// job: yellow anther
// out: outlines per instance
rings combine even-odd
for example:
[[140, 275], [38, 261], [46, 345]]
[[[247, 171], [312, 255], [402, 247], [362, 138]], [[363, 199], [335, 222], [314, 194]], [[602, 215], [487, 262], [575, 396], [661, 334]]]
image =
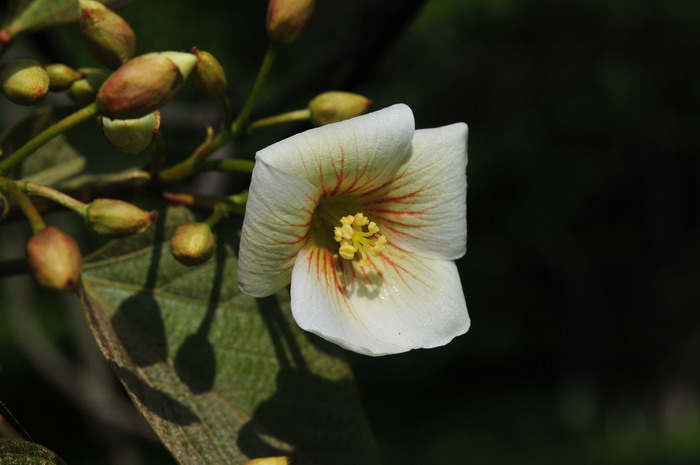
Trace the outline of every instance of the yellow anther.
[[[349, 260], [353, 260], [358, 252], [360, 256], [358, 263], [362, 266], [368, 266], [370, 263], [368, 256], [376, 257], [385, 249], [387, 240], [384, 235], [378, 234], [379, 228], [375, 222], [370, 222], [368, 218], [361, 213], [356, 213], [358, 214], [345, 216], [339, 219], [341, 226], [334, 226], [334, 240], [340, 244], [339, 251], [339, 255], [343, 258]], [[367, 231], [363, 230], [363, 226], [367, 226]]]

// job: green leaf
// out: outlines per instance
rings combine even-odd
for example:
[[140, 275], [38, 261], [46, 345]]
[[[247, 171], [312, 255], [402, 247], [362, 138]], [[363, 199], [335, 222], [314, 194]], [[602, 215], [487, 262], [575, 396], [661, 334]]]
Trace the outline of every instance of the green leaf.
[[[96, 118], [75, 127], [51, 140], [26, 159], [19, 167], [18, 177], [45, 185], [65, 189], [74, 188], [81, 184], [93, 182], [140, 167], [147, 163], [150, 157], [150, 150], [137, 154], [129, 154], [118, 151], [109, 144], [103, 135]], [[7, 155], [52, 124], [74, 112], [76, 108], [43, 106], [5, 133], [0, 142]]]
[[378, 463], [376, 447], [357, 396], [352, 375], [339, 348], [298, 329], [290, 315], [287, 291], [261, 300], [241, 294], [236, 279], [237, 221], [229, 220], [217, 226], [218, 246], [216, 256], [205, 265], [189, 269], [172, 258], [166, 241], [177, 224], [194, 220], [184, 207], [159, 211], [158, 223], [144, 235], [112, 242], [86, 260], [79, 294], [98, 344], [144, 417], [180, 464], [238, 464], [252, 457], [283, 455], [298, 457], [297, 465], [370, 465]]
[[65, 465], [64, 461], [51, 451], [40, 445], [35, 443], [21, 440], [0, 439], [0, 465]]
[[[5, 30], [13, 37], [23, 32], [41, 29], [62, 23], [76, 20], [78, 16], [78, 0], [15, 0], [10, 2], [8, 9], [8, 16], [5, 20]], [[112, 0], [97, 0], [104, 4], [109, 4]]]

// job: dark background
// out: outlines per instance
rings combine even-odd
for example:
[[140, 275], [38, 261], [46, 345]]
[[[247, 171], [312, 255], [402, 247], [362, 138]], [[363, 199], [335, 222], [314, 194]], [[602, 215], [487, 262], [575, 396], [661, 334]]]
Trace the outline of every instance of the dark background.
[[[463, 121], [470, 125], [468, 181], [468, 253], [458, 263], [473, 324], [469, 332], [443, 348], [379, 358], [350, 355], [362, 396], [387, 465], [440, 463], [479, 464], [700, 464], [700, 322], [699, 147], [700, 101], [700, 9], [694, 0], [355, 0], [320, 0], [309, 32], [280, 56], [256, 114], [260, 116], [303, 107], [315, 94], [332, 89], [355, 91], [373, 98], [378, 109], [400, 101], [412, 107], [419, 129]], [[185, 50], [194, 45], [214, 53], [226, 66], [236, 108], [249, 90], [267, 43], [264, 33], [265, 2], [151, 0], [130, 4], [120, 11], [137, 32], [140, 52], [164, 49]], [[99, 463], [169, 463], [168, 455], [124, 427], [94, 429], [95, 420], [64, 391], [50, 383], [0, 314], [0, 393], [28, 430], [41, 438], [64, 432], [61, 448], [91, 464], [97, 452], [109, 456]], [[25, 45], [49, 59], [79, 66], [91, 63], [72, 24], [27, 38]], [[187, 88], [168, 109], [175, 124], [172, 137], [199, 138], [207, 120], [216, 121], [216, 109]], [[41, 312], [41, 326], [70, 353], [75, 325], [53, 312]], [[258, 148], [307, 127], [302, 124], [267, 131], [232, 149], [240, 156], [251, 157]], [[55, 424], [82, 421], [57, 432]]]

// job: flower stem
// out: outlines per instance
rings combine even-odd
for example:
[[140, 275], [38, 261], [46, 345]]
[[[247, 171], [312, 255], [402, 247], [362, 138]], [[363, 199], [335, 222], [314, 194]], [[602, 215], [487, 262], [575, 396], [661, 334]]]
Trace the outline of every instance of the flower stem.
[[250, 115], [258, 99], [261, 90], [268, 76], [280, 47], [272, 42], [268, 48], [250, 94], [241, 111], [231, 127], [234, 134], [242, 134], [247, 130], [249, 122]]
[[98, 114], [97, 105], [95, 102], [77, 111], [52, 125], [28, 141], [11, 155], [0, 163], [0, 176], [4, 176], [15, 166], [47, 142], [63, 132], [93, 117]]
[[51, 200], [82, 215], [87, 205], [80, 201], [57, 190], [35, 183], [28, 181], [17, 181], [16, 184], [19, 189], [29, 194], [37, 195]]
[[9, 180], [0, 180], [0, 184], [9, 194], [18, 205], [29, 222], [32, 229], [35, 234], [44, 229], [46, 226], [40, 214], [32, 202], [26, 194], [20, 190], [16, 183], [8, 179]]
[[201, 171], [218, 171], [235, 172], [252, 173], [255, 163], [255, 161], [238, 159], [226, 159], [222, 160], [208, 160], [199, 167]]
[[247, 130], [251, 133], [259, 129], [282, 123], [307, 120], [310, 118], [310, 109], [305, 109], [288, 112], [273, 116], [257, 120], [251, 123]]

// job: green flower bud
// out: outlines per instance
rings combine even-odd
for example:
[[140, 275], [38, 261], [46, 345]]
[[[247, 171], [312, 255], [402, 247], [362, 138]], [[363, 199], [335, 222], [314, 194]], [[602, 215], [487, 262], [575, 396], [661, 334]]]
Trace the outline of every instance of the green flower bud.
[[86, 105], [94, 102], [99, 88], [108, 76], [104, 71], [94, 68], [80, 68], [76, 71], [83, 75], [83, 77], [73, 82], [66, 92], [67, 95], [74, 101], [80, 105]]
[[157, 109], [169, 100], [179, 88], [195, 66], [197, 59], [192, 53], [170, 52], [155, 52], [136, 57], [126, 62], [113, 73], [103, 84], [99, 90], [97, 100], [100, 112], [111, 118], [124, 119], [139, 118]]
[[215, 238], [211, 230], [210, 226], [205, 223], [187, 223], [179, 226], [173, 235], [170, 244], [171, 252], [175, 259], [187, 266], [195, 266], [204, 263], [214, 254], [216, 246]]
[[27, 257], [35, 278], [42, 285], [57, 290], [67, 292], [72, 291], [78, 282], [82, 268], [82, 258], [78, 247], [71, 237], [54, 227], [46, 227], [32, 236], [27, 245]]
[[284, 457], [280, 456], [281, 457], [272, 457], [258, 458], [247, 461], [242, 465], [291, 465], [295, 462], [292, 458], [288, 457]]
[[311, 113], [311, 122], [315, 125], [319, 126], [337, 122], [361, 115], [367, 112], [371, 106], [373, 101], [361, 95], [347, 92], [335, 91], [331, 91], [320, 94], [311, 100], [308, 107]]
[[267, 30], [269, 38], [274, 42], [285, 44], [293, 42], [305, 29], [311, 17], [314, 6], [314, 0], [270, 0], [268, 7], [267, 20]]
[[211, 54], [205, 51], [200, 51], [194, 46], [191, 52], [197, 57], [197, 61], [193, 75], [193, 81], [198, 90], [207, 95], [212, 97], [223, 93], [227, 87], [227, 81], [224, 70], [218, 60]]
[[112, 119], [102, 116], [99, 119], [104, 134], [108, 141], [116, 148], [121, 151], [129, 153], [139, 153], [147, 149], [151, 144], [159, 130], [160, 122], [160, 117], [158, 112], [154, 112], [140, 118], [123, 120], [121, 119]]
[[0, 64], [0, 91], [7, 98], [15, 104], [28, 106], [35, 105], [42, 102], [48, 93], [49, 87], [49, 78], [48, 74], [44, 68], [39, 62], [31, 58], [12, 58]]
[[73, 82], [83, 77], [83, 75], [65, 64], [57, 63], [46, 66], [46, 70], [49, 77], [49, 90], [54, 92], [63, 91], [69, 88]]
[[91, 54], [99, 61], [110, 68], [115, 69], [134, 55], [136, 41], [134, 32], [127, 22], [120, 16], [99, 2], [90, 0], [79, 0], [79, 25], [83, 37]]
[[111, 237], [122, 237], [142, 233], [150, 227], [155, 219], [156, 215], [155, 211], [147, 212], [129, 203], [123, 201], [112, 199], [96, 199], [87, 206], [85, 214], [85, 218], [90, 228], [99, 234]]

